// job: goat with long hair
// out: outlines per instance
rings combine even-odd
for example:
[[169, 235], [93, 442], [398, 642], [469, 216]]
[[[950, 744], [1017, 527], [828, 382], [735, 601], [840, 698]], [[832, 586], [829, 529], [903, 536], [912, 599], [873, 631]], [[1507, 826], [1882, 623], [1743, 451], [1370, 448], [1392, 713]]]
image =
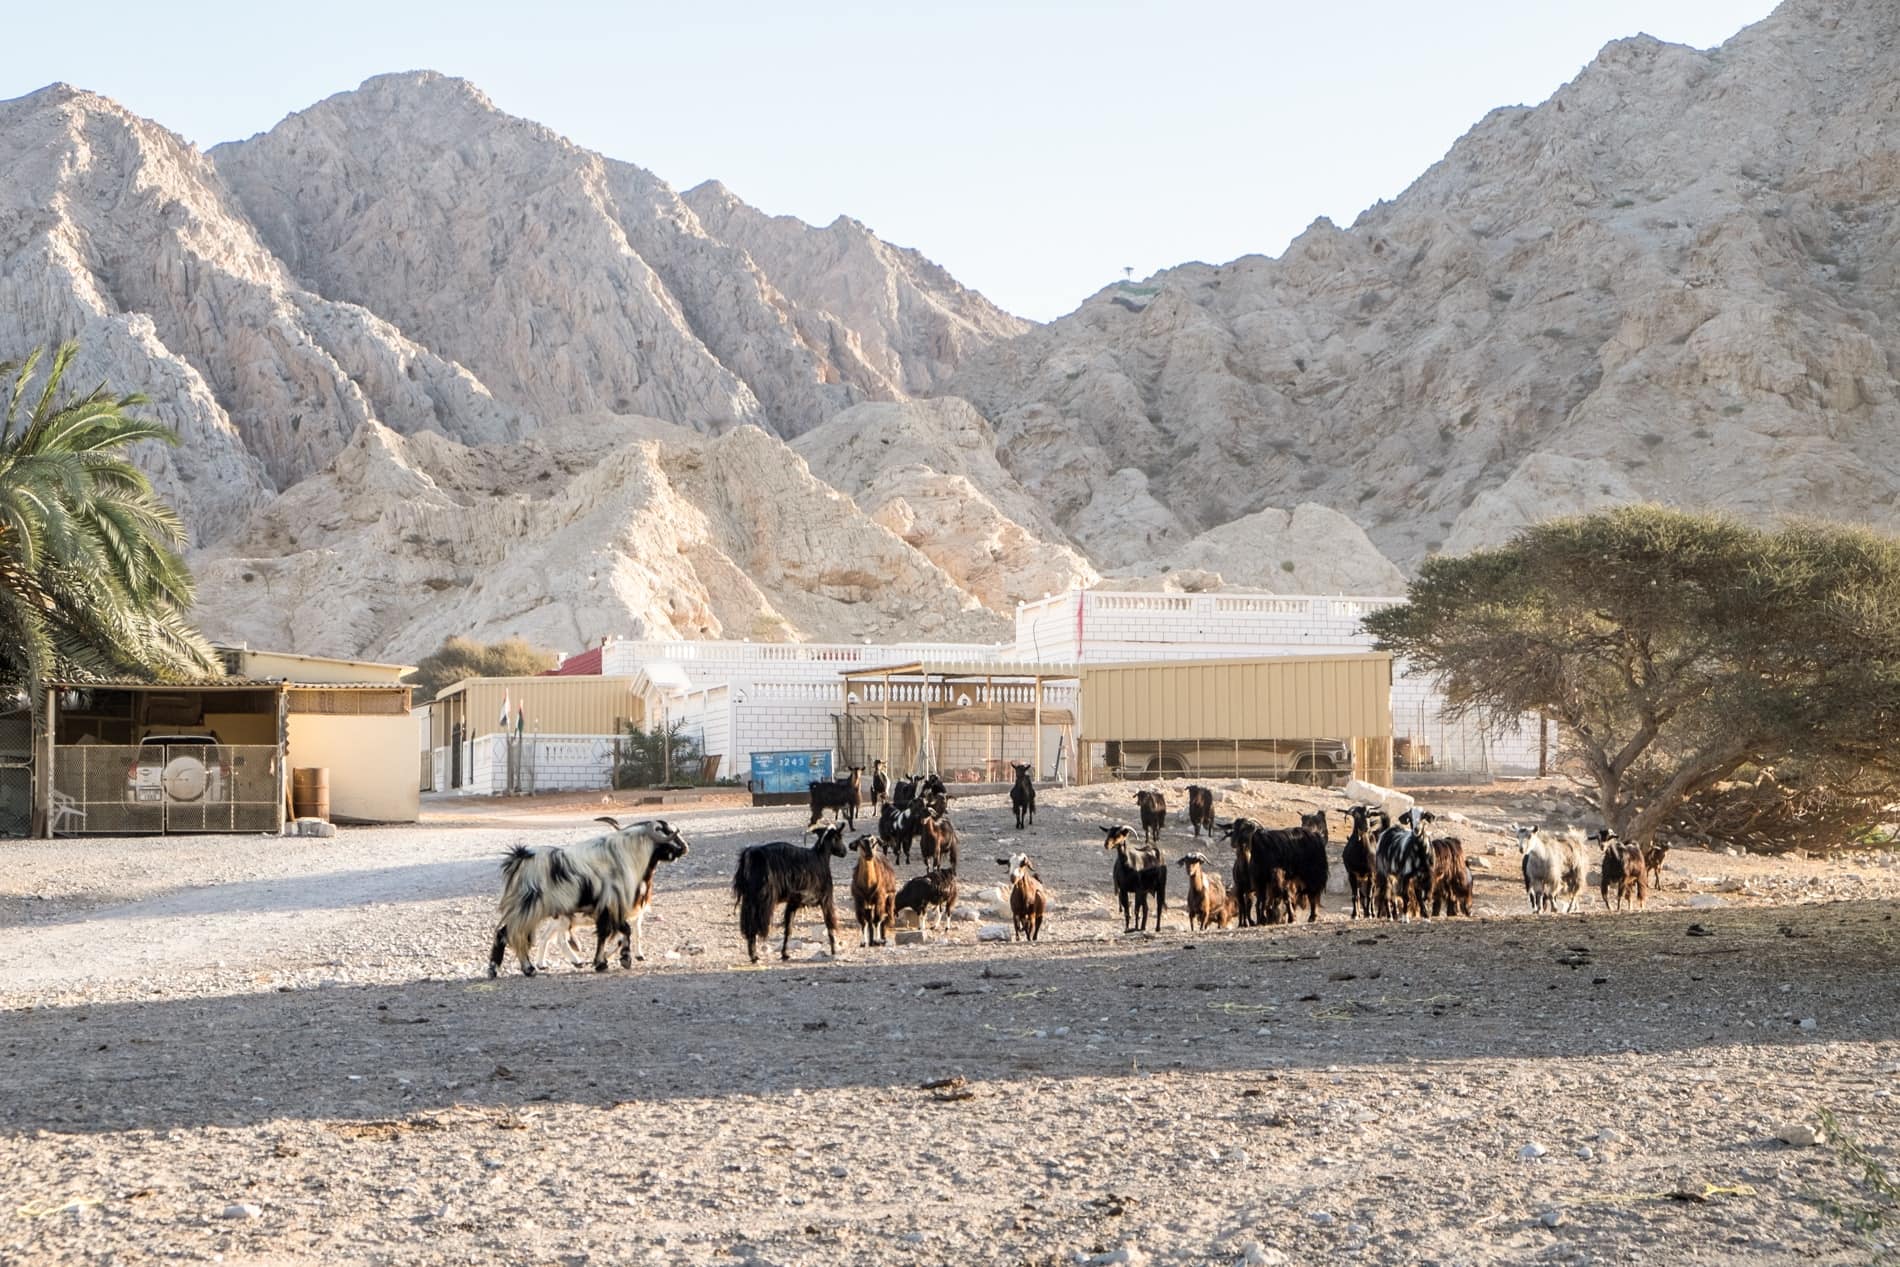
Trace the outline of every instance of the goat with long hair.
[[608, 948], [616, 937], [621, 937], [620, 965], [630, 969], [636, 942], [633, 921], [644, 916], [656, 865], [686, 855], [688, 842], [662, 819], [621, 826], [607, 819], [614, 829], [607, 834], [574, 846], [532, 848], [517, 845], [502, 861], [504, 885], [488, 971], [490, 977], [497, 976], [507, 950], [512, 947], [524, 975], [534, 976], [533, 945], [536, 932], [548, 919], [570, 919], [576, 914], [590, 911], [595, 918], [597, 939], [593, 963], [595, 971], [606, 971]]
[[785, 904], [781, 960], [789, 959], [789, 938], [792, 919], [801, 906], [819, 907], [826, 926], [830, 952], [835, 955], [837, 926], [831, 858], [847, 856], [842, 822], [806, 829], [816, 837], [811, 847], [780, 841], [745, 847], [740, 853], [731, 886], [751, 962], [758, 962], [758, 941], [768, 938], [776, 905]]

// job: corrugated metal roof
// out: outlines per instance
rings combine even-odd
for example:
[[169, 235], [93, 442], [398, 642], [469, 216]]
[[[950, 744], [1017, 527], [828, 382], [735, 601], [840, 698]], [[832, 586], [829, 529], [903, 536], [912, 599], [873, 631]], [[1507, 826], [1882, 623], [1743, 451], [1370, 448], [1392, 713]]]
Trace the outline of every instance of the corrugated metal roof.
[[141, 690], [163, 692], [220, 690], [238, 690], [277, 689], [289, 685], [283, 681], [275, 679], [217, 678], [175, 683], [159, 683], [141, 678], [123, 676], [82, 680], [65, 679], [48, 682], [48, 686], [58, 689], [86, 689]]
[[332, 690], [355, 691], [401, 691], [407, 693], [413, 689], [413, 684], [407, 683], [377, 682], [309, 682], [289, 681], [282, 684], [292, 691], [319, 691]]

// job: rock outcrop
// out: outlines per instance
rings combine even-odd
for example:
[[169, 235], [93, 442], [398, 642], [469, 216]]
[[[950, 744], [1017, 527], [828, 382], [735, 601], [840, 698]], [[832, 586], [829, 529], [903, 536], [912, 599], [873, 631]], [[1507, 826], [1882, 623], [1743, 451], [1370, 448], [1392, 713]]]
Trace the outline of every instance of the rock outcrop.
[[405, 438], [371, 422], [324, 474], [298, 484], [252, 518], [240, 535], [195, 560], [207, 633], [287, 649], [414, 658], [454, 633], [489, 639], [516, 634], [555, 647], [587, 646], [603, 636], [882, 639], [919, 634], [955, 640], [1000, 639], [1008, 624], [920, 554], [860, 512], [849, 498], [814, 477], [784, 443], [751, 426], [711, 438], [658, 420], [609, 415], [552, 423], [517, 445], [467, 447], [428, 432]]
[[1539, 515], [1639, 498], [1767, 517], [1796, 511], [1892, 524], [1900, 481], [1895, 374], [1900, 183], [1900, 9], [1879, 0], [1792, 0], [1718, 49], [1698, 51], [1641, 37], [1616, 42], [1541, 106], [1494, 110], [1409, 189], [1344, 229], [1319, 220], [1279, 257], [1183, 266], [1096, 294], [1073, 315], [976, 354], [949, 383], [994, 422], [1005, 463], [1099, 565], [1174, 557], [1200, 534], [1262, 509], [1315, 502], [1353, 518], [1384, 553], [1408, 568], [1431, 553], [1499, 539]]

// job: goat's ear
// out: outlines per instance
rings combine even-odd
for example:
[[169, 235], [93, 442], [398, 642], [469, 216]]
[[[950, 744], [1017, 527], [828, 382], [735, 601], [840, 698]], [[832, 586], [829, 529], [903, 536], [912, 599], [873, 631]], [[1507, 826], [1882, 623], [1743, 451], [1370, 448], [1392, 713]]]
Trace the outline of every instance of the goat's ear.
[[594, 821], [606, 824], [617, 831], [621, 829], [621, 826], [617, 819], [611, 816], [597, 816]]
[[997, 864], [1005, 867], [1009, 866], [1009, 858], [999, 857], [994, 860], [998, 863]]

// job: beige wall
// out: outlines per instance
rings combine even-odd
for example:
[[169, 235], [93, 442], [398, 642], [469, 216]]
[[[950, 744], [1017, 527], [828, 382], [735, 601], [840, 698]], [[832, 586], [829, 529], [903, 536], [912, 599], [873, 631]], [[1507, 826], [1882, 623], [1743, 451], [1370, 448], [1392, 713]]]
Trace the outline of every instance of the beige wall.
[[208, 709], [204, 714], [204, 725], [216, 733], [221, 743], [233, 745], [266, 745], [274, 747], [277, 742], [277, 718], [273, 715], [250, 713], [235, 714], [213, 712]]
[[1085, 668], [1081, 682], [1083, 741], [1354, 737], [1391, 735], [1391, 656], [1377, 653], [1326, 656], [1279, 656], [1266, 658], [1109, 665]]
[[243, 652], [244, 676], [260, 679], [286, 679], [293, 682], [317, 684], [396, 682], [409, 666], [249, 650]]
[[383, 822], [414, 822], [419, 814], [419, 774], [416, 750], [416, 721], [411, 715], [332, 715], [293, 713], [288, 720], [288, 764], [291, 768], [328, 767], [332, 816]]

